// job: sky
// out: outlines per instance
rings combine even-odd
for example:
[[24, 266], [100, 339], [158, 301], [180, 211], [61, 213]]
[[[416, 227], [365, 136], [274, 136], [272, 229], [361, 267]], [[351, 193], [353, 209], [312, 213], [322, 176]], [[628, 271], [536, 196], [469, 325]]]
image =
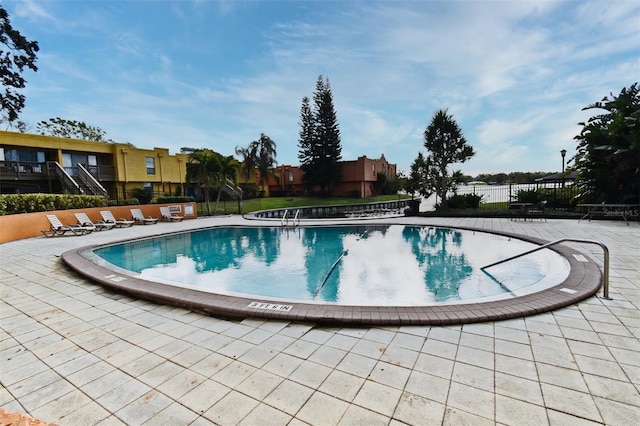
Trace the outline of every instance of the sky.
[[477, 154], [468, 161], [451, 166], [467, 175], [521, 171], [559, 172], [562, 167], [561, 149], [566, 149], [567, 168], [574, 153], [581, 123], [602, 111], [581, 109], [638, 81], [640, 74], [640, 0], [553, 1], [389, 0], [374, 1], [176, 0], [133, 1], [3, 0], [13, 27], [28, 39], [39, 42], [38, 72], [24, 71], [26, 106], [20, 116], [35, 134], [37, 122], [56, 117], [83, 122], [106, 131], [106, 138], [143, 148], [164, 147], [177, 154], [182, 147], [207, 148], [232, 156], [236, 147], [245, 147], [264, 133], [276, 143], [278, 164], [298, 165], [301, 98], [312, 97], [319, 74], [329, 79], [341, 135], [343, 160], [382, 156], [406, 173], [419, 152], [426, 154], [423, 134], [437, 109], [448, 110]]

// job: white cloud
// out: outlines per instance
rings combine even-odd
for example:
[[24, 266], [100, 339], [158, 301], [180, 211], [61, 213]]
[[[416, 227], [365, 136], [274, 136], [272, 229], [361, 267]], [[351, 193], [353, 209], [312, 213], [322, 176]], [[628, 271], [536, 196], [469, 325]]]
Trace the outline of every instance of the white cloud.
[[[318, 74], [330, 77], [346, 160], [382, 154], [405, 170], [423, 147], [422, 133], [437, 108], [448, 108], [478, 154], [461, 168], [476, 171], [553, 170], [559, 149], [572, 150], [572, 137], [580, 131], [576, 123], [590, 115], [579, 109], [636, 81], [640, 64], [637, 23], [640, 15], [639, 3], [624, 1], [592, 2], [539, 1], [497, 2], [458, 1], [454, 2], [215, 2], [205, 1], [170, 3], [51, 2], [46, 9], [34, 1], [8, 3], [14, 16], [27, 17], [25, 34], [36, 34], [41, 47], [38, 73], [28, 80], [25, 119], [34, 122], [54, 116], [80, 120], [103, 128], [110, 137], [142, 146], [162, 146], [177, 150], [182, 146], [212, 146], [230, 155], [236, 145], [245, 145], [264, 132], [277, 142], [279, 162], [296, 164], [299, 113], [302, 96], [312, 96]], [[170, 23], [171, 31], [159, 31], [160, 23]]]

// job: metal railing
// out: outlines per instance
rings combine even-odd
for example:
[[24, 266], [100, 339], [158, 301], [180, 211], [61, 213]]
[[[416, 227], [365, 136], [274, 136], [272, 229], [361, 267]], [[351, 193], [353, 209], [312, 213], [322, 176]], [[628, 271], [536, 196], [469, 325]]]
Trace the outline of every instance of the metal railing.
[[0, 161], [0, 177], [13, 179], [32, 178], [40, 179], [48, 176], [47, 171], [46, 163], [32, 162], [4, 161]]
[[227, 178], [224, 187], [223, 185], [223, 190], [228, 194], [234, 197], [241, 198], [242, 198], [243, 192], [243, 191], [236, 183], [231, 180]]
[[573, 242], [599, 245], [603, 250], [604, 254], [603, 273], [603, 298], [610, 300], [609, 295], [609, 250], [606, 245], [600, 242], [593, 240], [570, 238], [563, 238], [545, 244], [530, 250], [485, 266], [479, 269], [483, 270], [509, 261], [518, 258], [563, 242]]
[[[289, 209], [286, 209], [284, 213], [281, 220], [281, 227], [285, 227], [289, 225]], [[296, 209], [296, 211], [292, 220], [292, 226], [299, 226], [300, 224], [300, 209]]]
[[[549, 203], [549, 207], [560, 208], [568, 208], [570, 199], [574, 197], [578, 191], [577, 186], [572, 181], [568, 181], [563, 185], [552, 183], [507, 184], [501, 185], [459, 185], [455, 191], [447, 195], [452, 196], [454, 193], [459, 195], [474, 194], [482, 197], [480, 204], [493, 203], [498, 207], [508, 208], [509, 202], [515, 201], [525, 201], [529, 202], [547, 200]], [[527, 192], [538, 192], [541, 198], [537, 200], [526, 198]]]
[[84, 192], [80, 187], [76, 181], [68, 174], [60, 164], [54, 161], [48, 162], [50, 174], [58, 177], [62, 183], [65, 190], [69, 191], [75, 194], [83, 194]]
[[77, 168], [78, 172], [78, 176], [87, 188], [95, 195], [100, 195], [106, 197], [108, 196], [107, 190], [103, 187], [91, 173], [82, 165], [78, 163]]
[[84, 165], [83, 167], [92, 175], [99, 181], [116, 181], [115, 167], [108, 165]]

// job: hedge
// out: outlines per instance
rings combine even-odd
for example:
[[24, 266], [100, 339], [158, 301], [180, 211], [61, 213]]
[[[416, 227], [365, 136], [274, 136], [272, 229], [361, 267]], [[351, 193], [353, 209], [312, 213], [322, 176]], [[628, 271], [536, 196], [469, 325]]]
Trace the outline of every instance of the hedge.
[[155, 202], [157, 204], [178, 203], [185, 203], [194, 202], [196, 198], [189, 196], [173, 196], [171, 197], [158, 197]]
[[4, 195], [0, 195], [0, 215], [27, 213], [73, 209], [79, 209], [106, 206], [106, 200], [103, 196], [85, 195], [45, 194], [8, 194]]

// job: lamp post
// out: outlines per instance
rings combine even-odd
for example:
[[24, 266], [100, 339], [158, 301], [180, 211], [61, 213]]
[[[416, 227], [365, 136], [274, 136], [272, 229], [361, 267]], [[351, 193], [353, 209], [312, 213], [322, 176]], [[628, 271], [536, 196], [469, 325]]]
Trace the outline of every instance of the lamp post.
[[562, 186], [564, 189], [564, 181], [565, 163], [565, 159], [566, 151], [567, 150], [563, 149], [559, 152], [561, 153], [562, 161], [562, 176], [561, 174], [562, 180]]

